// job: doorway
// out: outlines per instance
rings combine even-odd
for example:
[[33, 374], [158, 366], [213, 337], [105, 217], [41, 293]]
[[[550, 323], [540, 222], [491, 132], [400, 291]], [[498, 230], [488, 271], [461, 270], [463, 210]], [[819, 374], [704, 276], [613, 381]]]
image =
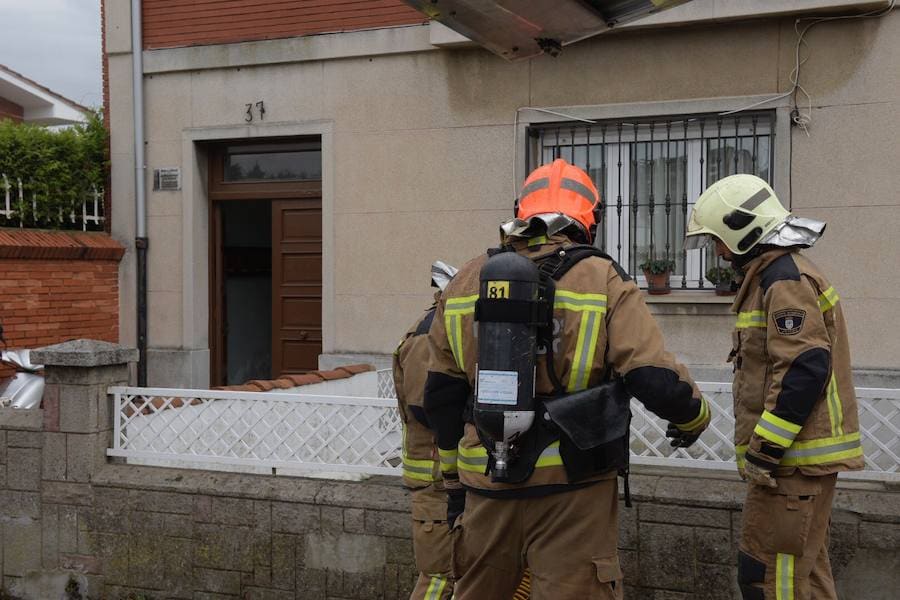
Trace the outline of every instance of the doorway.
[[301, 373], [316, 369], [322, 346], [322, 258], [321, 153], [319, 140], [306, 138], [260, 142], [244, 141], [220, 144], [210, 149], [210, 313], [211, 385], [236, 385], [254, 379], [274, 379], [286, 374]]

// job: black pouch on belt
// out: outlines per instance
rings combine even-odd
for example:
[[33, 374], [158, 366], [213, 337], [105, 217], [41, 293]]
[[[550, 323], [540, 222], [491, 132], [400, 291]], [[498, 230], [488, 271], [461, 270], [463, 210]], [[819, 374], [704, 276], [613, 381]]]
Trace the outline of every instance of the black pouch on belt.
[[560, 453], [570, 481], [575, 482], [605, 472], [625, 467], [628, 463], [630, 414], [630, 398], [621, 379], [615, 379], [585, 390], [557, 397], [544, 399], [543, 404], [553, 423], [561, 432]]

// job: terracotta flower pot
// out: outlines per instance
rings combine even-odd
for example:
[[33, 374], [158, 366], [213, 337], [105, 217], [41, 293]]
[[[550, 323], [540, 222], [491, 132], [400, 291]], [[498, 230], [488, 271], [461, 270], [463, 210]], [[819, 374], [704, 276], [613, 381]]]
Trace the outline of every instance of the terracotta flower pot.
[[669, 284], [670, 273], [668, 271], [661, 273], [649, 273], [648, 271], [644, 271], [645, 276], [648, 283], [648, 293], [652, 295], [663, 295], [671, 293], [671, 288]]

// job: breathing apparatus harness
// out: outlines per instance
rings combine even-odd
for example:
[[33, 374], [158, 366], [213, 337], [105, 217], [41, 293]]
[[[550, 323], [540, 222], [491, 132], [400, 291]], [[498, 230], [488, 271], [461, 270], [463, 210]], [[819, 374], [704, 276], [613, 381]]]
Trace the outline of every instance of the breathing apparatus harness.
[[[622, 381], [608, 370], [600, 385], [567, 394], [554, 365], [553, 334], [553, 311], [556, 282], [580, 261], [591, 256], [613, 259], [592, 245], [578, 244], [561, 248], [551, 255], [533, 260], [520, 255], [509, 245], [487, 251], [489, 258], [481, 269], [479, 295], [475, 308], [475, 320], [478, 324], [478, 360], [475, 392], [470, 413], [481, 441], [488, 451], [486, 471], [495, 482], [521, 483], [531, 476], [542, 453], [553, 442], [559, 441], [559, 452], [570, 483], [575, 483], [601, 473], [616, 469], [625, 479], [626, 505], [631, 506], [628, 487], [630, 399]], [[544, 348], [546, 370], [554, 391], [548, 396], [535, 395], [538, 347]]]

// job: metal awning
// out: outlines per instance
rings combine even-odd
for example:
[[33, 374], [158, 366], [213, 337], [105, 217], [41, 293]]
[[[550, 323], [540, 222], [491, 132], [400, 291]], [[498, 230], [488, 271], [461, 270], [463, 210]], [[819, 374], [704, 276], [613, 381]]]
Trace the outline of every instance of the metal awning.
[[516, 60], [532, 57], [545, 52], [552, 55], [558, 54], [564, 46], [609, 30], [613, 27], [684, 3], [690, 0], [403, 0], [406, 3], [507, 60]]

